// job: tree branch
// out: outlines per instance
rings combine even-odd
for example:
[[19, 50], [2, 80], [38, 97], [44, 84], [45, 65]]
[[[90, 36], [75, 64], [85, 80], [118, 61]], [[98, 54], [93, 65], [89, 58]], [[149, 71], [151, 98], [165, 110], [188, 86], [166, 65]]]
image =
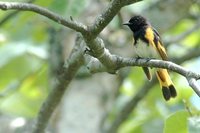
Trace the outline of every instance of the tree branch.
[[[158, 60], [152, 59], [151, 60], [145, 59], [129, 58], [125, 58], [115, 55], [111, 55], [108, 50], [104, 50], [104, 54], [105, 52], [106, 54], [101, 55], [101, 58], [97, 58], [100, 60], [91, 60], [88, 65], [87, 67], [90, 71], [94, 73], [97, 72], [101, 72], [105, 70], [111, 73], [114, 73], [119, 69], [123, 67], [132, 66], [146, 66], [150, 67], [163, 68], [171, 70], [180, 74], [186, 78], [186, 79], [190, 79], [193, 78], [196, 80], [200, 79], [200, 74], [195, 73], [184, 68], [174, 63], [167, 61]], [[195, 88], [192, 88], [197, 94], [200, 98], [200, 87], [196, 85], [195, 84]], [[106, 62], [102, 61], [102, 58], [104, 58], [107, 60], [112, 61], [110, 62]], [[114, 65], [109, 65], [111, 64], [116, 64]], [[194, 84], [194, 79], [193, 82]], [[192, 85], [191, 87], [193, 87]], [[108, 59], [109, 58], [111, 59]], [[110, 71], [111, 70], [113, 71]], [[189, 83], [189, 80], [188, 81]]]
[[[2, 25], [10, 19], [15, 16], [19, 13], [19, 10], [15, 10], [17, 11], [14, 11], [10, 13], [4, 17], [0, 20], [0, 27]], [[36, 0], [30, 0], [26, 3], [32, 3]]]
[[100, 13], [95, 20], [95, 21], [92, 26], [90, 26], [88, 27], [89, 31], [92, 34], [89, 36], [92, 36], [91, 40], [92, 39], [93, 39], [97, 37], [97, 36], [104, 28], [114, 17], [122, 7], [124, 5], [119, 1], [121, 0], [112, 0], [112, 2], [110, 3], [106, 9], [104, 9], [102, 13]]
[[193, 89], [196, 93], [199, 97], [200, 95], [199, 96], [200, 92], [199, 85], [197, 83], [195, 78], [194, 78], [188, 77], [190, 78], [187, 78], [189, 84], [192, 89], [193, 87]]
[[[102, 72], [101, 68], [106, 69], [103, 67], [106, 67], [108, 72], [111, 72], [108, 70], [112, 70], [112, 72], [116, 71], [121, 68], [123, 67], [132, 66], [146, 66], [150, 67], [165, 68], [171, 70], [180, 74], [186, 77], [189, 75], [195, 78], [195, 79], [199, 79], [200, 78], [200, 74], [195, 73], [188, 70], [174, 63], [173, 62], [160, 60], [152, 59], [151, 60], [147, 59], [129, 58], [124, 58], [116, 55], [112, 55], [107, 51], [104, 52], [108, 54], [109, 55], [104, 54], [103, 56], [102, 54], [103, 59], [104, 58], [111, 58], [106, 60], [109, 60], [113, 62], [101, 62], [101, 57], [100, 60], [91, 60], [88, 64], [88, 69], [94, 73], [101, 71]], [[110, 64], [115, 64], [111, 66]], [[106, 57], [103, 57], [105, 55]]]
[[[145, 83], [132, 98], [121, 110], [117, 116], [114, 120], [112, 124], [108, 130], [106, 131], [109, 133], [115, 133], [119, 127], [128, 117], [131, 112], [135, 109], [137, 105], [142, 99], [143, 98], [147, 95], [149, 91], [156, 83], [156, 79], [155, 75], [154, 75], [151, 82], [145, 82]], [[194, 48], [194, 49], [190, 51], [181, 57], [179, 58], [174, 59], [173, 58], [174, 62], [181, 64], [186, 61], [200, 56], [200, 52], [190, 52], [196, 50], [196, 48]], [[186, 80], [188, 80], [189, 84], [197, 94], [200, 94], [196, 80], [192, 78], [190, 78]]]
[[144, 66], [160, 68], [164, 68], [170, 70], [171, 70], [178, 73], [187, 78], [190, 77], [192, 77], [196, 79], [196, 80], [200, 79], [200, 74], [198, 74], [194, 72], [188, 70], [174, 63], [169, 61], [158, 60], [150, 59], [152, 60], [145, 59], [125, 58], [117, 57], [116, 55], [117, 61], [118, 59], [117, 64], [119, 64], [119, 68], [121, 68], [127, 66]]
[[69, 84], [80, 67], [84, 63], [83, 52], [81, 46], [80, 46], [83, 41], [81, 37], [79, 35], [76, 40], [76, 45], [72, 51], [70, 56], [68, 60], [66, 61], [64, 66], [61, 71], [63, 72], [57, 77], [57, 81], [55, 85], [45, 101], [41, 107], [40, 111], [36, 120], [36, 124], [34, 128], [33, 133], [42, 133], [46, 132], [44, 131], [53, 112], [59, 103], [60, 103], [61, 99]]
[[[117, 70], [123, 67], [132, 66], [144, 66], [161, 68], [165, 68], [173, 71], [178, 73], [182, 75], [187, 79], [189, 78], [193, 78], [197, 80], [200, 79], [200, 74], [195, 73], [184, 68], [174, 63], [167, 61], [158, 60], [150, 59], [152, 60], [145, 59], [129, 58], [125, 58], [115, 55], [110, 54], [109, 50], [108, 50], [104, 47], [104, 43], [102, 39], [98, 38], [95, 39], [91, 41], [85, 40], [88, 45], [92, 50], [89, 54], [94, 57], [98, 59], [98, 60], [94, 59], [89, 62], [87, 66], [87, 67], [91, 73], [92, 71], [93, 73], [106, 71], [110, 73], [116, 73]], [[200, 92], [199, 94], [200, 88], [200, 87], [194, 86], [197, 88], [192, 88], [197, 94], [200, 98]]]
[[88, 39], [93, 39], [97, 37], [97, 36], [105, 27], [116, 15], [120, 10], [120, 9], [126, 5], [134, 3], [141, 1], [143, 0], [112, 0], [110, 4], [102, 11], [103, 12], [99, 14], [95, 20], [95, 21], [92, 26], [88, 26], [88, 30], [90, 34], [90, 38]]
[[81, 32], [82, 34], [86, 32], [87, 27], [84, 25], [75, 21], [68, 21], [62, 17], [55, 13], [50, 11], [45, 8], [32, 4], [28, 3], [12, 2], [0, 2], [0, 9], [5, 10], [9, 10], [13, 9], [27, 11], [31, 11], [47, 17], [48, 18], [56, 22], [65, 26], [74, 30], [78, 32]]

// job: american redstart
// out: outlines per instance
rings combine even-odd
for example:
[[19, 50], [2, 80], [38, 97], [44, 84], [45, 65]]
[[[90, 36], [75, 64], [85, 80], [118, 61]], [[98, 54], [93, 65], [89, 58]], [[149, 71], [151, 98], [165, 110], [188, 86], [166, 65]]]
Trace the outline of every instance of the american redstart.
[[[146, 58], [150, 59], [152, 58], [157, 59], [168, 60], [167, 54], [165, 48], [162, 43], [161, 38], [159, 34], [156, 29], [152, 27], [150, 23], [143, 17], [139, 15], [138, 15], [131, 18], [128, 23], [124, 23], [124, 25], [127, 25], [131, 30], [133, 32], [134, 42], [133, 46], [135, 54], [139, 57], [137, 58]], [[172, 97], [176, 97], [177, 93], [176, 94], [176, 90], [170, 77], [167, 70], [159, 68], [159, 69], [156, 70], [156, 74], [161, 86], [163, 95], [165, 100], [169, 100]], [[148, 79], [151, 80], [152, 77], [148, 67], [142, 67]]]

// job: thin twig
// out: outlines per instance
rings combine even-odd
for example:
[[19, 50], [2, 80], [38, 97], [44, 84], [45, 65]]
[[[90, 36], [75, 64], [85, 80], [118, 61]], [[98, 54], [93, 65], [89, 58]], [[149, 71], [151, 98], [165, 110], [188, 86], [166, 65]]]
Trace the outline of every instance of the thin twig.
[[200, 91], [198, 83], [197, 83], [195, 78], [187, 78], [189, 84], [192, 89], [193, 87], [193, 89], [200, 98], [200, 94], [199, 96], [200, 92]]
[[[14, 11], [10, 13], [4, 17], [0, 20], [0, 26], [2, 26], [2, 25], [13, 17], [17, 15], [17, 14], [21, 11], [18, 10]], [[32, 3], [36, 0], [30, 0], [26, 3]]]
[[48, 9], [41, 7], [40, 6], [28, 3], [12, 2], [0, 2], [0, 9], [5, 10], [11, 10], [11, 9], [27, 11], [31, 11], [39, 14], [45, 16], [50, 19], [65, 26], [70, 28], [78, 32], [85, 33], [87, 28], [86, 26], [82, 24], [75, 21], [68, 21], [61, 16], [60, 16], [57, 14], [48, 10]]

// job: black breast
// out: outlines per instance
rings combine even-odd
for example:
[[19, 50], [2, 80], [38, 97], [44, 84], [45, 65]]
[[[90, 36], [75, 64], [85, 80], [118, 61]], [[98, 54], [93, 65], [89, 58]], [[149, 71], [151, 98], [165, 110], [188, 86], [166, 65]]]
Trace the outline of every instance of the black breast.
[[133, 38], [134, 36], [134, 45], [138, 44], [137, 43], [138, 39], [140, 39], [146, 43], [148, 46], [149, 42], [145, 37], [146, 29], [145, 31], [146, 27], [144, 27], [139, 30], [135, 32], [134, 33]]

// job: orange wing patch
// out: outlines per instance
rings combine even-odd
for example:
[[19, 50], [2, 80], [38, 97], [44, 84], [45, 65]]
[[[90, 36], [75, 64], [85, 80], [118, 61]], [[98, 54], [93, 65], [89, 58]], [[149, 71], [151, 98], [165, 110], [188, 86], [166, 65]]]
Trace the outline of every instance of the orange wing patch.
[[158, 51], [160, 55], [163, 60], [168, 60], [168, 57], [165, 49], [163, 45], [161, 43], [159, 39], [157, 46], [157, 51]]
[[155, 39], [156, 33], [154, 36], [154, 32], [151, 27], [147, 27], [146, 29], [145, 38], [149, 41], [150, 45], [151, 45], [156, 49], [158, 53], [161, 57], [163, 60], [168, 60], [167, 54], [165, 49], [164, 46], [163, 46], [159, 36], [157, 36], [158, 41], [156, 42], [154, 42], [154, 37]]
[[151, 27], [147, 27], [146, 30], [145, 34], [145, 38], [149, 41], [150, 45], [152, 45], [155, 49], [156, 47], [153, 40], [154, 40], [154, 33]]

